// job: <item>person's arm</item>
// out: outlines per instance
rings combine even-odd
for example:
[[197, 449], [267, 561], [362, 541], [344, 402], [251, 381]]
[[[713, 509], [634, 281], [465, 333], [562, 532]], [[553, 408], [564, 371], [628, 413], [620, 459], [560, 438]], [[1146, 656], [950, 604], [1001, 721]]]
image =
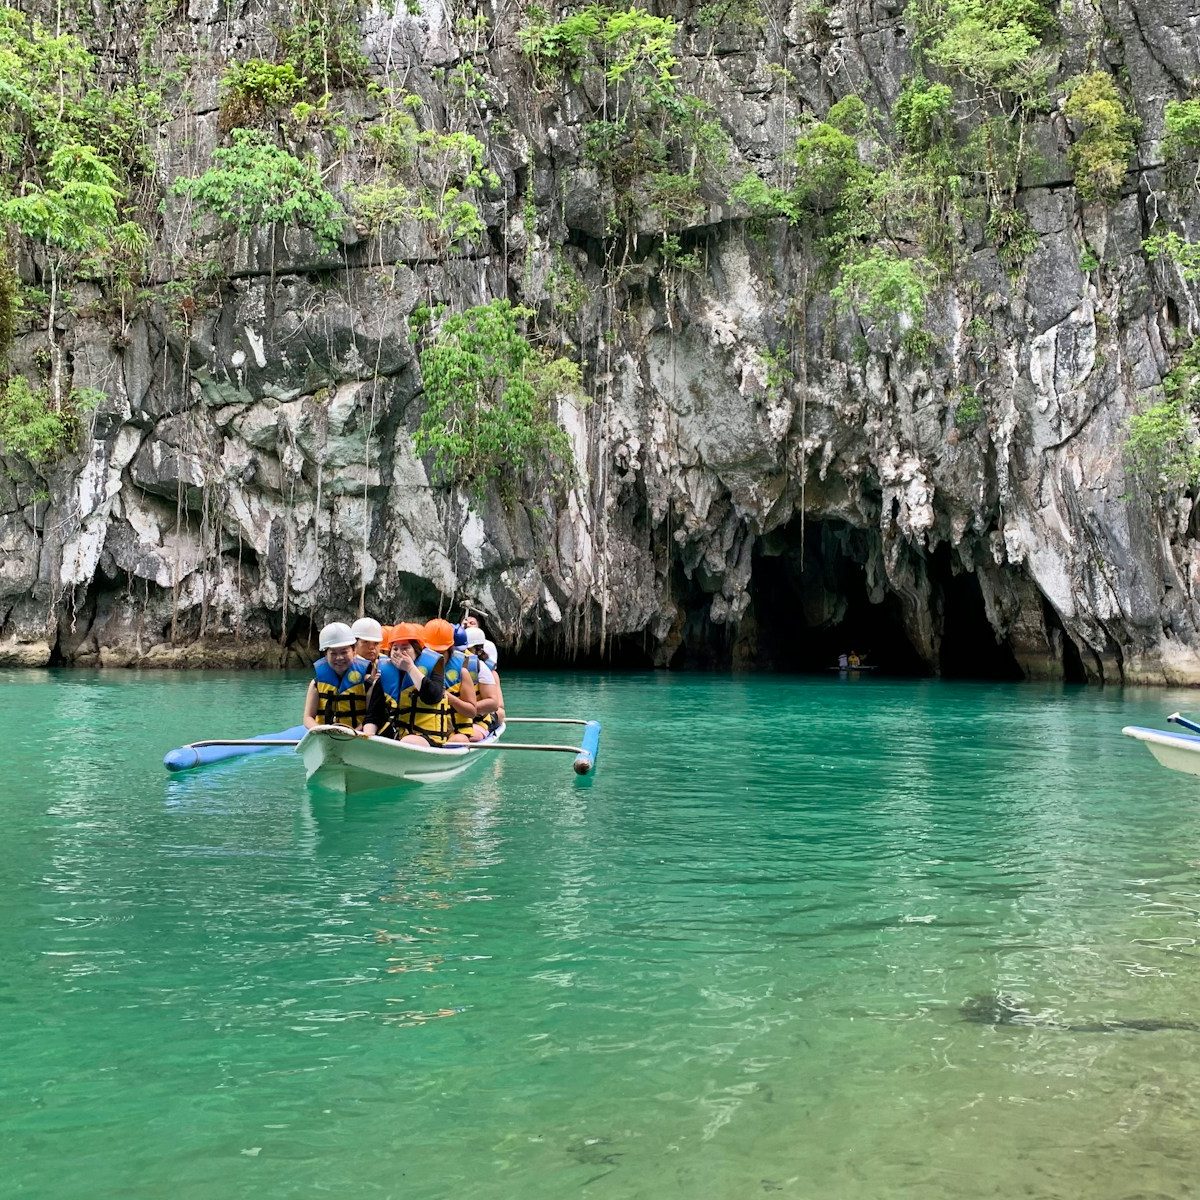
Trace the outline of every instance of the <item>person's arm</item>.
[[460, 694], [456, 695], [452, 692], [447, 692], [447, 698], [452, 708], [461, 715], [474, 719], [476, 715], [476, 695], [473, 681], [464, 666], [460, 678]]
[[436, 705], [442, 698], [444, 691], [442, 681], [425, 672], [414, 659], [406, 655], [401, 655], [396, 662], [397, 668], [406, 674], [411, 685], [417, 689], [420, 701], [427, 705]]
[[384, 700], [384, 690], [378, 678], [371, 688], [368, 694], [365, 718], [361, 733], [367, 736], [375, 736], [380, 728], [386, 723], [386, 714]]
[[499, 706], [499, 695], [493, 672], [485, 663], [480, 662], [476, 708], [476, 717], [485, 716], [496, 711]]
[[307, 693], [303, 717], [303, 724], [308, 730], [318, 726], [317, 713], [319, 696], [316, 687], [315, 681], [310, 681]]
[[493, 667], [493, 675], [498, 701], [497, 712], [502, 723], [505, 718], [505, 711], [503, 694], [500, 679], [498, 672]]

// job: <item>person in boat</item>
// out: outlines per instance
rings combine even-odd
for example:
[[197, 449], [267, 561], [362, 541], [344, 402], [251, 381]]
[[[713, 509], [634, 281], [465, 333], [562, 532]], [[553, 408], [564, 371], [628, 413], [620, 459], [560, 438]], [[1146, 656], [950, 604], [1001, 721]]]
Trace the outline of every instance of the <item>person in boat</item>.
[[858, 654], [852, 650], [848, 656], [848, 665], [849, 669], [855, 669], [861, 666], [861, 660]]
[[368, 664], [354, 654], [356, 639], [349, 626], [341, 622], [334, 622], [322, 627], [319, 636], [319, 646], [323, 656], [313, 664], [314, 677], [307, 691], [302, 724], [309, 729], [322, 725], [338, 725], [357, 730], [363, 725], [366, 713]]
[[431, 670], [441, 660], [435, 655], [422, 651], [422, 626], [413, 622], [384, 627], [383, 645], [387, 648], [387, 656], [380, 659], [377, 679], [368, 696], [364, 735], [393, 738], [407, 744], [430, 745], [430, 738], [409, 728], [409, 720], [416, 705], [435, 712], [445, 707], [443, 683], [431, 674]]
[[379, 622], [369, 617], [360, 617], [351, 626], [351, 631], [356, 638], [355, 655], [370, 664], [367, 679], [368, 688], [373, 684], [377, 676], [377, 667], [383, 639], [383, 629]]
[[844, 670], [848, 669], [849, 663], [847, 652], [843, 652], [839, 654], [837, 661], [837, 666], [839, 670]]
[[445, 699], [449, 709], [449, 733], [444, 743], [469, 741], [474, 727], [477, 698], [473, 680], [466, 668], [465, 648], [466, 630], [441, 619], [433, 619], [424, 626], [422, 638], [427, 648], [441, 655], [441, 677], [444, 683]]
[[[499, 685], [484, 652], [485, 639], [483, 630], [476, 625], [466, 629], [466, 639], [465, 668], [475, 686], [476, 696], [476, 715], [468, 735], [471, 741], [481, 741], [499, 725], [498, 711], [501, 699]], [[456, 729], [461, 727], [456, 717]]]

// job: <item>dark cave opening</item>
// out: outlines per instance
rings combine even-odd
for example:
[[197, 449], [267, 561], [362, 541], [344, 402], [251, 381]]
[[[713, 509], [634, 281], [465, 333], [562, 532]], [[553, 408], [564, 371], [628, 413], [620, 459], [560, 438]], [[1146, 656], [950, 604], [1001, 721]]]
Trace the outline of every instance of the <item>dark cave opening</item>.
[[939, 660], [940, 674], [944, 679], [982, 679], [1002, 681], [1019, 681], [1025, 676], [1007, 641], [998, 642], [987, 615], [977, 574], [967, 571], [953, 572], [949, 547], [942, 543], [929, 558], [930, 575], [941, 595], [942, 617], [942, 635]]
[[755, 645], [751, 658], [760, 669], [811, 674], [836, 669], [839, 654], [857, 652], [865, 664], [887, 675], [928, 676], [931, 672], [905, 632], [899, 597], [887, 591], [878, 603], [872, 602], [865, 566], [869, 558], [868, 533], [837, 520], [807, 521], [802, 552], [798, 521], [763, 540], [755, 551], [751, 587]]
[[1061, 647], [1062, 677], [1065, 684], [1084, 684], [1089, 681], [1080, 649], [1076, 643], [1067, 633], [1056, 611], [1048, 601], [1043, 600], [1043, 615], [1048, 635], [1054, 645]]
[[[802, 551], [798, 521], [762, 540], [753, 560], [751, 623], [744, 656], [762, 670], [821, 674], [836, 668], [839, 654], [855, 652], [882, 675], [917, 677], [936, 673], [909, 637], [900, 597], [882, 582], [868, 580], [872, 534], [837, 520], [807, 520]], [[936, 674], [948, 679], [1020, 680], [1025, 676], [1007, 641], [998, 641], [988, 620], [979, 581], [973, 571], [955, 571], [949, 546], [942, 545], [923, 560], [930, 586], [932, 628], [942, 632]]]

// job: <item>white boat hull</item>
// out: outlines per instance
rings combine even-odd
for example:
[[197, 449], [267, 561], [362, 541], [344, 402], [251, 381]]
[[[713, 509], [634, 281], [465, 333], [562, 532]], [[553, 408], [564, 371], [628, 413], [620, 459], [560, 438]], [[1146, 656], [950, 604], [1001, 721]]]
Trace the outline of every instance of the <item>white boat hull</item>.
[[[488, 755], [463, 745], [437, 748], [402, 744], [387, 738], [360, 736], [341, 726], [322, 726], [309, 730], [296, 748], [304, 762], [308, 781], [337, 791], [349, 793], [443, 781], [458, 777]], [[486, 741], [493, 742], [504, 732], [502, 726]]]
[[1170, 769], [1194, 775], [1200, 775], [1200, 735], [1170, 732], [1142, 727], [1127, 726], [1122, 731], [1125, 735], [1142, 742], [1160, 764]]

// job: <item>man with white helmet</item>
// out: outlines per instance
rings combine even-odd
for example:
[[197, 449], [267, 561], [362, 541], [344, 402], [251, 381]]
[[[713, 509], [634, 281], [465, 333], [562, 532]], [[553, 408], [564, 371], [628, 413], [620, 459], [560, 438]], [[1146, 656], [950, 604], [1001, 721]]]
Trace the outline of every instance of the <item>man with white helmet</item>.
[[333, 622], [321, 628], [318, 645], [324, 656], [313, 663], [314, 675], [306, 696], [303, 723], [309, 729], [319, 725], [339, 725], [358, 730], [365, 720], [368, 663], [354, 654], [356, 638], [350, 627], [343, 622]]
[[483, 630], [476, 625], [465, 627], [464, 669], [471, 677], [476, 689], [476, 715], [465, 730], [456, 720], [456, 728], [468, 733], [471, 741], [481, 741], [500, 723], [497, 714], [501, 701], [498, 682], [483, 653], [485, 642]]
[[378, 672], [378, 662], [383, 636], [383, 629], [378, 621], [364, 616], [356, 620], [351, 626], [351, 632], [356, 639], [354, 654], [368, 663], [367, 684], [368, 688], [374, 682]]

